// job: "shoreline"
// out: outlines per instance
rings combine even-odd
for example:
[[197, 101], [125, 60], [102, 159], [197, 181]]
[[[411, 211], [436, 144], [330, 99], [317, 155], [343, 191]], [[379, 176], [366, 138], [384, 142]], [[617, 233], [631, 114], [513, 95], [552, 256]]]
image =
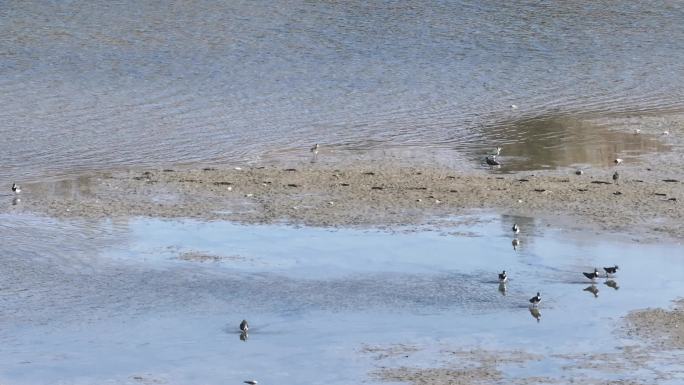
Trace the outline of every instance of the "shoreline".
[[280, 223], [326, 227], [387, 227], [405, 225], [443, 225], [452, 217], [478, 210], [492, 210], [504, 215], [540, 218], [550, 224], [573, 228], [579, 224], [594, 230], [625, 233], [642, 241], [666, 238], [684, 239], [684, 209], [681, 204], [684, 199], [684, 182], [645, 170], [621, 168], [622, 176], [619, 185], [611, 182], [612, 169], [589, 170], [583, 175], [559, 175], [553, 172], [502, 174], [481, 174], [426, 167], [397, 167], [387, 164], [361, 163], [341, 169], [315, 164], [295, 168], [267, 167], [135, 170], [94, 173], [64, 180], [25, 184], [19, 202], [6, 208], [5, 212], [39, 213], [59, 218], [81, 217], [88, 218], [127, 217], [138, 216], [232, 221], [247, 224], [269, 224]]

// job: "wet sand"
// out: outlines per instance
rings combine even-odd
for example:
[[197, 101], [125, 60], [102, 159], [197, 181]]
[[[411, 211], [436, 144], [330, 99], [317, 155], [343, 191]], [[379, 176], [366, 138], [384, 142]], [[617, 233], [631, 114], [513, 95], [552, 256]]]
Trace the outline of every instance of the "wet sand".
[[556, 172], [544, 172], [509, 174], [458, 173], [445, 169], [421, 167], [399, 167], [368, 163], [336, 169], [325, 166], [307, 165], [297, 168], [264, 167], [145, 170], [133, 170], [91, 175], [58, 182], [26, 184], [19, 203], [8, 208], [12, 211], [40, 212], [57, 217], [76, 217], [99, 218], [129, 216], [141, 216], [232, 220], [241, 223], [283, 223], [319, 226], [360, 226], [375, 227], [430, 224], [438, 225], [454, 216], [480, 209], [492, 209], [504, 214], [540, 217], [552, 224], [570, 227], [593, 226], [598, 230], [624, 232], [643, 240], [664, 237], [684, 238], [683, 183], [673, 176], [653, 175], [645, 169], [617, 167], [622, 174], [619, 185], [612, 182], [613, 168], [587, 171], [584, 175], [560, 175]]

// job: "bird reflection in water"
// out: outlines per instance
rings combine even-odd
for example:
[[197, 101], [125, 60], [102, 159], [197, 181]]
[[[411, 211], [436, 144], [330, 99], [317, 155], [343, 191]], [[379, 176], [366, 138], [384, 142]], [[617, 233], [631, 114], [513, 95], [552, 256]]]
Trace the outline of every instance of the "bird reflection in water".
[[541, 319], [541, 314], [539, 308], [535, 306], [530, 306], [529, 309], [530, 313], [537, 321], [539, 323]]
[[583, 291], [586, 291], [592, 293], [596, 299], [598, 296], [599, 289], [593, 284], [583, 289]]
[[516, 238], [512, 240], [512, 244], [514, 251], [517, 251], [518, 246], [519, 248], [520, 242], [517, 238]]
[[242, 341], [246, 342], [249, 337], [247, 331], [242, 331], [244, 332], [241, 332], [239, 337], [241, 341]]
[[16, 205], [21, 202], [21, 199], [18, 197], [14, 197], [12, 201], [12, 205]]
[[505, 282], [500, 282], [498, 287], [498, 291], [504, 296], [506, 295], [507, 287]]
[[615, 280], [609, 279], [604, 282], [605, 285], [614, 289], [617, 290], [619, 289], [619, 285], [618, 284]]

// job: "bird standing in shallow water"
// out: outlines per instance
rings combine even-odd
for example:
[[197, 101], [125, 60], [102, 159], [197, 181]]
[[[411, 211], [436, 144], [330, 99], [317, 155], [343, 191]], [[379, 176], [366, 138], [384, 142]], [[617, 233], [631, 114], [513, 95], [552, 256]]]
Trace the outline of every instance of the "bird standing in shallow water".
[[539, 292], [537, 292], [536, 296], [532, 297], [529, 301], [533, 306], [537, 306], [541, 301], [541, 297]]
[[512, 230], [516, 234], [520, 232], [520, 229], [517, 223], [513, 225]]
[[496, 160], [496, 156], [487, 156], [485, 160], [486, 163], [491, 166], [497, 166], [502, 164], [500, 162]]
[[21, 190], [20, 186], [15, 183], [14, 182], [11, 189], [15, 194], [18, 194], [22, 191]]
[[606, 273], [606, 275], [613, 274], [615, 274], [619, 267], [620, 266], [616, 265], [612, 267], [605, 267], [603, 268]]
[[309, 149], [312, 154], [312, 159], [311, 161], [312, 163], [316, 161], [319, 150], [319, 144], [317, 143]]
[[241, 331], [247, 333], [249, 329], [249, 326], [247, 320], [242, 320], [242, 321], [239, 326]]
[[616, 171], [615, 171], [612, 177], [612, 178], [614, 182], [614, 184], [620, 185], [619, 184], [619, 173]]
[[599, 277], [599, 274], [597, 269], [595, 267], [594, 272], [590, 273], [583, 272], [583, 275], [589, 279], [593, 280], [592, 281]]
[[505, 283], [507, 280], [507, 275], [505, 270], [503, 270], [502, 273], [498, 274], [499, 282], [501, 283]]

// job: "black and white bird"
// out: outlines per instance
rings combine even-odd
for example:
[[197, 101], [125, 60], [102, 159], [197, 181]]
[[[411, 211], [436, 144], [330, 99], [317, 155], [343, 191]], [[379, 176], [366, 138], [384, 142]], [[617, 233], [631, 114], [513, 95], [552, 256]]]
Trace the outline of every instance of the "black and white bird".
[[496, 160], [496, 156], [490, 155], [485, 158], [485, 161], [488, 165], [493, 166], [497, 166], [502, 164], [500, 162]]
[[319, 145], [317, 142], [315, 145], [311, 147], [310, 152], [314, 154], [315, 155], [317, 155], [319, 150]]
[[607, 275], [610, 274], [615, 274], [619, 267], [620, 266], [616, 265], [612, 267], [605, 267], [603, 268]]
[[539, 292], [537, 292], [536, 296], [532, 297], [529, 301], [533, 306], [537, 306], [541, 301], [541, 297]]
[[575, 172], [576, 175], [583, 175], [584, 173], [584, 171], [580, 169], [577, 169]]
[[620, 158], [616, 158], [614, 161], [614, 162], [616, 165], [620, 165], [623, 161], [624, 160]]
[[519, 246], [520, 245], [520, 241], [516, 238], [512, 240], [512, 245], [515, 251], [516, 250]]
[[505, 283], [507, 280], [507, 275], [505, 270], [503, 270], [502, 273], [498, 274], [499, 282], [501, 283]]
[[248, 324], [247, 320], [242, 320], [242, 321], [239, 326], [240, 330], [245, 333], [248, 332], [249, 328], [249, 324]]
[[592, 281], [599, 277], [599, 273], [597, 269], [595, 267], [594, 272], [591, 273], [583, 272], [583, 275], [589, 279], [593, 280]]
[[254, 380], [244, 380], [246, 381], [242, 381], [246, 384], [253, 385], [257, 385], [258, 383], [258, 381]]
[[11, 188], [11, 190], [16, 194], [18, 194], [22, 191], [21, 190], [20, 186], [15, 183], [14, 182]]
[[612, 177], [613, 181], [615, 184], [619, 184], [619, 175], [618, 171], [615, 171]]
[[520, 229], [517, 223], [515, 223], [512, 227], [512, 231], [517, 234], [518, 233], [520, 232]]

